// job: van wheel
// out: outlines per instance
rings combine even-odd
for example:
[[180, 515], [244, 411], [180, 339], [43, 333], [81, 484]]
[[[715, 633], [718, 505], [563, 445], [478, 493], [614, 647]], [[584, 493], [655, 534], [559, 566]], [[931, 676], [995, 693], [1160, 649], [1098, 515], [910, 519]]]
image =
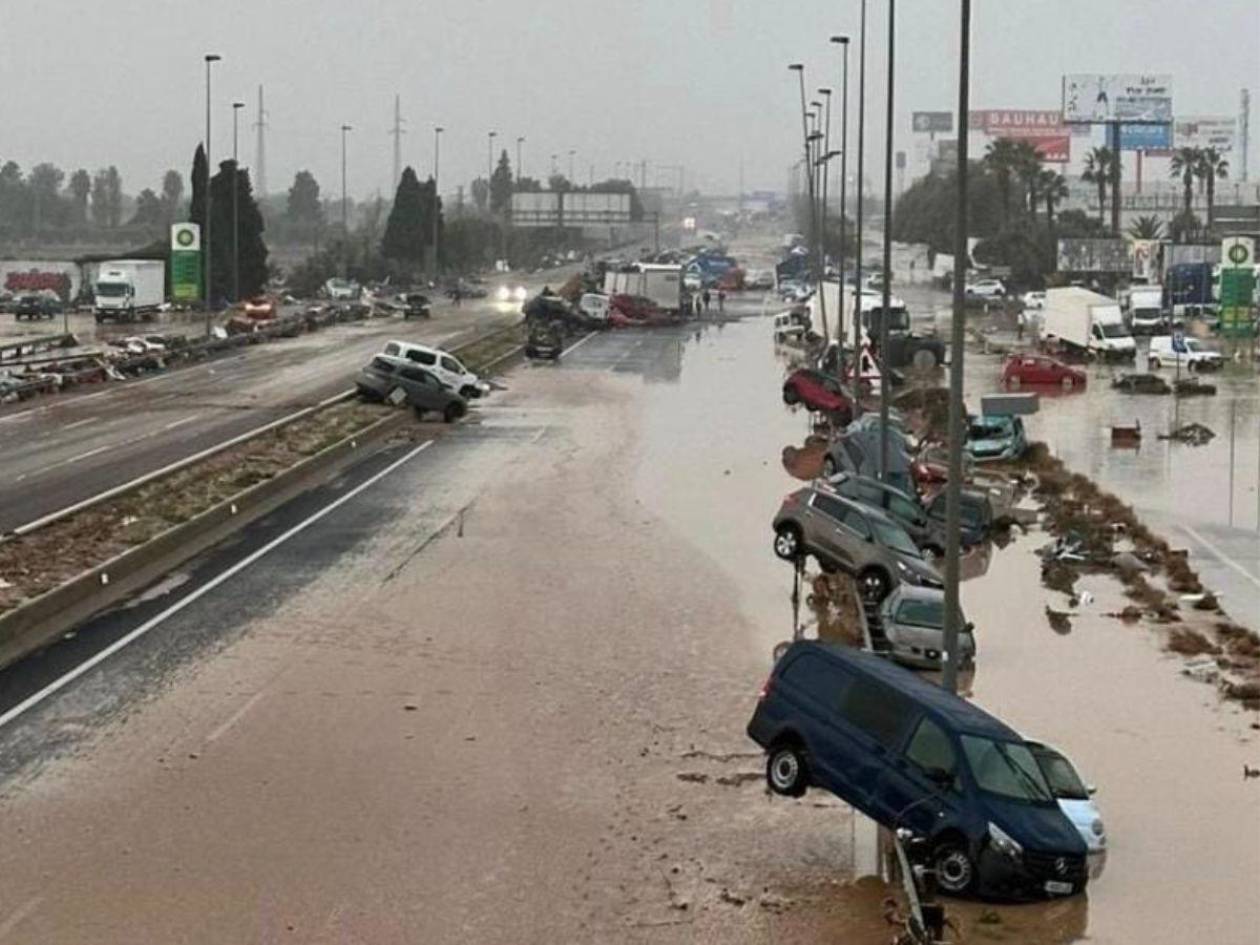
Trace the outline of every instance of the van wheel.
[[926, 349], [921, 349], [916, 351], [913, 357], [913, 366], [921, 370], [929, 370], [934, 369], [937, 365], [937, 359], [935, 354], [932, 350]]
[[792, 525], [783, 525], [776, 531], [774, 543], [774, 552], [780, 559], [788, 561], [796, 561], [800, 556], [801, 535], [799, 529]]
[[465, 412], [465, 407], [461, 404], [453, 402], [447, 405], [443, 412], [443, 420], [448, 424], [453, 423], [462, 417]]
[[784, 387], [783, 392], [783, 399], [785, 404], [790, 405], [794, 405], [798, 403], [800, 399], [797, 391], [794, 386], [789, 385]]
[[890, 582], [886, 573], [881, 569], [872, 567], [862, 572], [859, 578], [859, 587], [864, 600], [872, 602], [882, 601], [888, 594], [890, 590]]
[[790, 797], [799, 797], [804, 794], [808, 783], [808, 774], [806, 757], [801, 747], [791, 742], [775, 746], [768, 755], [766, 772], [768, 786], [773, 793]]
[[938, 887], [949, 894], [960, 895], [969, 892], [975, 884], [976, 876], [975, 866], [965, 847], [956, 841], [948, 841], [938, 846], [934, 854], [933, 861]]

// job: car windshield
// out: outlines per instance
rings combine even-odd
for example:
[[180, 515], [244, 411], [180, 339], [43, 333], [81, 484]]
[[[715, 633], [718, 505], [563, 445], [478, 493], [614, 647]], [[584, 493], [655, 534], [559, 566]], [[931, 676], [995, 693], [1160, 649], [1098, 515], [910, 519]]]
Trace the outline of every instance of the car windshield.
[[1044, 745], [1030, 748], [1055, 798], [1069, 800], [1086, 800], [1090, 797], [1088, 790], [1067, 758]]
[[1053, 802], [1053, 798], [1041, 770], [1028, 747], [1022, 743], [997, 741], [977, 736], [963, 735], [961, 739], [964, 752], [978, 786], [984, 791], [1012, 800], [1037, 803]]
[[1204, 350], [1197, 340], [1198, 339], [1186, 338], [1184, 341], [1184, 346], [1188, 352], [1199, 352]]
[[944, 626], [944, 611], [943, 600], [935, 598], [913, 598], [902, 601], [896, 612], [896, 621], [901, 624], [934, 629], [938, 629]]
[[127, 292], [127, 285], [124, 283], [101, 282], [96, 284], [96, 293], [98, 297], [103, 297], [112, 298], [125, 296]]
[[969, 438], [974, 440], [999, 439], [1010, 435], [1012, 426], [1009, 420], [1001, 419], [982, 419], [971, 423], [969, 427]]
[[898, 526], [872, 517], [870, 522], [881, 544], [890, 549], [908, 557], [920, 558], [921, 554], [906, 532]]

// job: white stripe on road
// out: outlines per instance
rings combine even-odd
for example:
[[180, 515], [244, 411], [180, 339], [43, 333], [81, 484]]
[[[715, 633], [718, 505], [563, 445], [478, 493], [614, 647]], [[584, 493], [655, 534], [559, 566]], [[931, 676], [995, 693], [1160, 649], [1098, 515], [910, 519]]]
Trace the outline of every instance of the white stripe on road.
[[361, 493], [432, 445], [433, 440], [427, 440], [352, 489], [249, 555], [131, 631], [0, 716], [0, 727], [6, 725], [187, 607], [267, 554]]
[[172, 422], [167, 424], [162, 427], [162, 430], [170, 430], [192, 421], [200, 417], [200, 414], [196, 414]]
[[37, 475], [62, 466], [70, 465], [105, 451], [111, 447], [108, 445], [104, 445], [87, 451], [66, 459], [40, 468], [29, 473], [25, 473], [15, 477], [14, 482], [20, 482], [32, 475]]
[[214, 742], [232, 728], [264, 695], [264, 691], [258, 691], [223, 723], [211, 732], [207, 738], [207, 742]]
[[86, 424], [94, 422], [99, 418], [95, 417], [89, 417], [63, 426], [50, 432], [51, 433], [58, 433], [77, 428]]
[[43, 896], [36, 896], [27, 900], [6, 918], [0, 925], [0, 939], [6, 938], [20, 923], [36, 909], [43, 900]]
[[1235, 570], [1244, 578], [1260, 588], [1260, 578], [1254, 575], [1202, 536], [1190, 526], [1182, 525], [1181, 529], [1214, 555], [1219, 562]]
[[568, 348], [563, 350], [561, 353], [561, 357], [567, 355], [582, 345], [596, 336], [599, 332], [592, 331], [587, 335], [580, 339]]

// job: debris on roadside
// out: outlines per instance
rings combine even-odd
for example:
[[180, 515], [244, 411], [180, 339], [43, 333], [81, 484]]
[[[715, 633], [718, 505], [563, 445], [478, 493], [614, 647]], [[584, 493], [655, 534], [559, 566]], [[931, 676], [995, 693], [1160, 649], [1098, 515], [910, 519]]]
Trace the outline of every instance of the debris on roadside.
[[1178, 654], [1189, 656], [1196, 656], [1205, 654], [1218, 655], [1221, 651], [1220, 647], [1214, 644], [1198, 631], [1190, 628], [1174, 628], [1170, 633], [1167, 644], [1167, 649]]
[[1216, 385], [1201, 381], [1197, 376], [1176, 380], [1173, 387], [1176, 397], [1193, 396], [1211, 396], [1217, 393]]
[[1149, 373], [1131, 373], [1122, 375], [1112, 381], [1111, 387], [1124, 393], [1156, 395], [1167, 395], [1172, 393], [1173, 389], [1163, 378], [1158, 375]]
[[1072, 627], [1070, 618], [1074, 615], [1068, 612], [1057, 611], [1046, 605], [1045, 611], [1049, 624], [1052, 630], [1061, 635], [1065, 635], [1071, 632]]
[[1166, 434], [1159, 434], [1158, 439], [1178, 442], [1196, 446], [1208, 443], [1215, 437], [1215, 432], [1201, 423], [1189, 423], [1175, 429]]
[[1135, 420], [1133, 424], [1112, 424], [1110, 429], [1111, 441], [1113, 447], [1131, 448], [1139, 445], [1142, 438], [1142, 433], [1140, 421]]
[[822, 475], [823, 466], [829, 444], [825, 436], [811, 435], [806, 438], [804, 445], [799, 448], [790, 445], [783, 448], [781, 458], [784, 469], [795, 478], [805, 481], [811, 481]]

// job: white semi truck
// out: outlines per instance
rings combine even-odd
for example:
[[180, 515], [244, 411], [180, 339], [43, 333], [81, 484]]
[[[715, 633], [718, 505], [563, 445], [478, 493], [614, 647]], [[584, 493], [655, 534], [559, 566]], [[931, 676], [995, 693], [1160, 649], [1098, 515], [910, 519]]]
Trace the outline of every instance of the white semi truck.
[[101, 262], [93, 287], [95, 302], [95, 318], [98, 323], [109, 320], [120, 321], [151, 320], [165, 300], [165, 263], [161, 260], [132, 260], [120, 259]]
[[1129, 360], [1135, 357], [1136, 345], [1129, 328], [1125, 324], [1120, 307], [1115, 299], [1080, 287], [1065, 287], [1047, 289], [1043, 314], [1042, 332], [1047, 340], [1053, 339], [1066, 346], [1103, 360]]

